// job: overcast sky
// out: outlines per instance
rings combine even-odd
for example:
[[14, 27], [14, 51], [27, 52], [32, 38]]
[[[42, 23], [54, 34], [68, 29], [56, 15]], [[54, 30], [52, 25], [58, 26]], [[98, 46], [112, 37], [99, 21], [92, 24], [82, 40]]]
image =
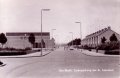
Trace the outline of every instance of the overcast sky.
[[79, 38], [80, 36], [80, 26], [78, 23], [74, 23], [79, 21], [83, 24], [81, 24], [82, 28], [82, 36], [83, 38], [87, 35], [91, 33], [95, 32], [100, 29], [110, 26], [111, 26], [112, 30], [113, 30], [120, 34], [120, 0], [0, 0], [0, 32], [40, 32], [41, 20], [40, 10], [43, 9], [50, 9], [50, 11], [44, 11], [43, 14], [43, 31], [46, 32], [51, 32], [51, 29], [56, 29], [54, 32], [54, 38], [55, 38], [57, 42], [62, 43], [67, 42], [71, 40], [71, 34], [68, 32], [73, 32], [74, 35], [72, 36], [75, 38]]

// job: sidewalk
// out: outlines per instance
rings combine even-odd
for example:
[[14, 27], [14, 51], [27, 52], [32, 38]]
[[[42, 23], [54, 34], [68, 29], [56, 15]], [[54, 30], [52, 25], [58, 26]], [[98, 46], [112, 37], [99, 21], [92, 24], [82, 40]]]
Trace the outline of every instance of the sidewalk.
[[96, 56], [105, 57], [105, 56], [112, 57], [120, 57], [120, 55], [108, 55], [100, 53], [92, 52], [94, 51], [83, 50], [79, 50], [80, 52], [86, 55], [92, 56]]
[[52, 52], [50, 51], [46, 50], [48, 51], [43, 51], [42, 54], [42, 56], [41, 55], [41, 51], [37, 52], [24, 55], [20, 55], [12, 56], [0, 56], [0, 58], [23, 58], [36, 57], [41, 57], [47, 55], [48, 54]]

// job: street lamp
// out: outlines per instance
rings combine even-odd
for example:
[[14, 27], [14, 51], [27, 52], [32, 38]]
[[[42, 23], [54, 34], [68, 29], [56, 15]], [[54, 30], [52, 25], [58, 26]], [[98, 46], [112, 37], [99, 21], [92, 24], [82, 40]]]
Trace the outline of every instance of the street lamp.
[[54, 32], [56, 29], [52, 29], [51, 35], [52, 33], [52, 37], [53, 39]]
[[[80, 24], [80, 38], [82, 41], [82, 31], [81, 26], [81, 22], [74, 22]], [[81, 45], [81, 42], [80, 43]]]
[[72, 47], [73, 45], [73, 32], [68, 32], [72, 34]]
[[[25, 34], [24, 37], [24, 41], [26, 41], [27, 37], [27, 34]], [[24, 43], [24, 48], [26, 48], [25, 42]]]
[[25, 44], [26, 44], [27, 35], [25, 34], [21, 37], [20, 37], [23, 42], [22, 45], [23, 43], [23, 47], [25, 50], [26, 46]]
[[49, 11], [51, 9], [41, 9], [41, 57], [42, 55], [42, 46], [43, 48], [42, 41], [42, 15], [43, 11]]

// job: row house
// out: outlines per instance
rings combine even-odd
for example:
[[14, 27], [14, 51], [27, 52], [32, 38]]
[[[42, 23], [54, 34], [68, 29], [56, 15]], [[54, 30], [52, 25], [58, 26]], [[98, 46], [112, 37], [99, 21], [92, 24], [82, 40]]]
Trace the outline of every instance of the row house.
[[87, 45], [93, 47], [95, 47], [100, 44], [101, 44], [101, 38], [105, 37], [107, 39], [106, 42], [109, 42], [109, 39], [112, 34], [115, 34], [118, 40], [120, 41], [120, 35], [114, 31], [113, 30], [112, 31], [110, 27], [106, 28], [100, 30], [96, 32], [86, 36], [81, 42], [81, 45], [84, 45], [82, 46]]

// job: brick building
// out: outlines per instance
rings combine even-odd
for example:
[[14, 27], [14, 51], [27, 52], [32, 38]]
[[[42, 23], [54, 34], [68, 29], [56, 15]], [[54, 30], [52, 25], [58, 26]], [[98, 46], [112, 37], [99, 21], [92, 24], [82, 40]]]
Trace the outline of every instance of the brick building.
[[[8, 32], [6, 33], [7, 41], [5, 45], [5, 47], [20, 48], [32, 47], [33, 48], [41, 48], [41, 33], [39, 32]], [[50, 33], [48, 32], [43, 32], [42, 34], [42, 38], [45, 44], [45, 48], [53, 48], [51, 47], [55, 44], [53, 39], [50, 39]], [[28, 37], [29, 37], [31, 33], [33, 33], [35, 37], [35, 42], [33, 46], [31, 44], [28, 39]]]

